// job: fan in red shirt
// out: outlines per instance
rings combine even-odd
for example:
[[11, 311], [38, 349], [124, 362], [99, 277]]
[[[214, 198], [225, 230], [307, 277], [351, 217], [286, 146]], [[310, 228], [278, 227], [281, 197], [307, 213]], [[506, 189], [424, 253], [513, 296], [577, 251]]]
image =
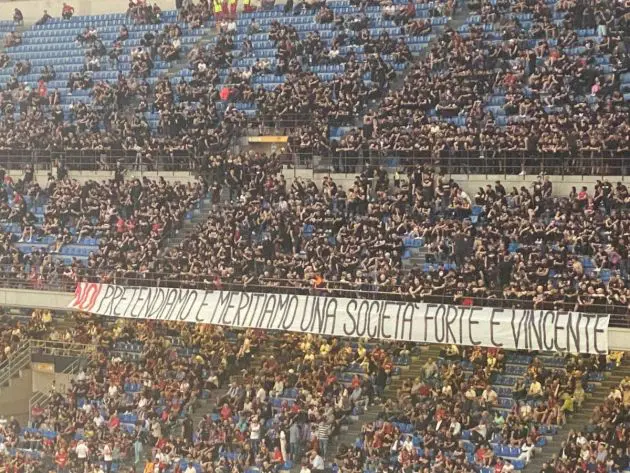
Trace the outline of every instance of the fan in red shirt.
[[63, 2], [62, 13], [62, 18], [67, 20], [71, 18], [72, 17], [74, 13], [74, 9], [71, 5], [64, 3]]
[[232, 411], [230, 407], [226, 402], [221, 409], [220, 412], [221, 418], [227, 420], [227, 419], [231, 419], [232, 415]]
[[121, 422], [117, 414], [115, 414], [111, 416], [108, 423], [110, 431], [113, 430], [117, 429], [120, 426]]
[[58, 471], [64, 471], [68, 461], [68, 454], [65, 448], [62, 448], [56, 453], [55, 458], [55, 462], [58, 468]]
[[40, 79], [38, 82], [38, 95], [42, 98], [46, 98], [48, 94], [47, 86], [44, 80]]

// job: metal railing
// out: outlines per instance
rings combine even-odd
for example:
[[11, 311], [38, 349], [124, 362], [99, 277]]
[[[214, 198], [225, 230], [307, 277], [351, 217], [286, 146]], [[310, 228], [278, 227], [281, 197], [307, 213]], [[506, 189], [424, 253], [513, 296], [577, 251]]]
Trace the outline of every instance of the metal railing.
[[[260, 136], [271, 135], [284, 136], [291, 135], [296, 129], [304, 127], [311, 127], [317, 122], [311, 113], [302, 114], [294, 113], [289, 113], [279, 117], [268, 116], [258, 113], [255, 118], [249, 118], [247, 122], [247, 136]], [[331, 120], [331, 126], [343, 126], [348, 125], [344, 122], [335, 123]], [[354, 116], [349, 123], [354, 121]]]
[[[310, 169], [315, 173], [337, 173], [356, 174], [371, 166], [383, 167], [392, 170], [426, 165], [450, 174], [517, 175], [521, 173], [534, 174], [589, 176], [617, 176], [621, 179], [630, 172], [630, 152], [602, 150], [598, 151], [587, 150], [556, 153], [517, 150], [445, 151], [416, 150], [406, 151], [395, 150], [347, 149], [325, 150], [303, 149], [290, 141], [282, 146], [281, 159], [283, 164], [304, 169]], [[95, 150], [73, 151], [23, 150], [0, 150], [0, 167], [10, 171], [22, 171], [31, 166], [38, 171], [52, 171], [62, 165], [67, 171], [104, 172], [113, 172], [118, 163], [129, 173], [139, 173], [149, 175], [167, 174], [173, 172], [203, 173], [208, 170], [207, 161], [193, 152], [185, 151], [160, 154], [148, 158], [133, 151], [101, 151]], [[285, 135], [289, 132], [280, 121], [270, 127], [263, 124], [257, 128], [263, 135]]]
[[535, 175], [539, 173], [556, 176], [615, 176], [622, 180], [630, 170], [630, 152], [596, 151], [578, 151], [574, 153], [548, 153], [540, 151], [499, 151], [493, 150], [456, 152], [452, 151], [437, 152], [414, 150], [408, 152], [392, 151], [338, 149], [334, 151], [294, 150], [284, 155], [284, 162], [299, 168], [312, 169], [314, 173], [336, 173], [357, 174], [369, 167], [381, 167], [391, 170], [404, 170], [412, 167], [426, 166], [440, 170], [448, 174], [479, 175]]
[[6, 360], [0, 364], [0, 386], [3, 386], [9, 382], [17, 373], [31, 362], [31, 345], [29, 340], [20, 345], [17, 351]]
[[[84, 351], [75, 356], [79, 356], [60, 373], [63, 374], [73, 376], [77, 375], [81, 370], [87, 361], [90, 354], [96, 351], [96, 345], [77, 344], [72, 342], [56, 342], [53, 349], [57, 350], [64, 344], [69, 346], [62, 348], [62, 354], [56, 356], [71, 356], [66, 353], [74, 353], [78, 345], [84, 346]], [[52, 390], [48, 392], [36, 391], [29, 399], [29, 421], [32, 421], [32, 413], [34, 407], [45, 408], [52, 398], [53, 394]], [[39, 350], [46, 343], [38, 343], [43, 341], [31, 339], [32, 347]], [[29, 357], [33, 355], [29, 352]]]
[[29, 399], [29, 423], [32, 423], [32, 414], [34, 406], [45, 408], [49, 402], [53, 395], [49, 392], [47, 393], [40, 391], [36, 391]]
[[31, 353], [35, 353], [44, 355], [70, 357], [81, 356], [96, 352], [96, 346], [91, 344], [85, 344], [72, 342], [44, 340], [30, 339], [30, 345]]
[[140, 172], [150, 174], [174, 172], [194, 172], [203, 165], [194, 153], [186, 150], [153, 154], [147, 158], [147, 153], [138, 153], [132, 150], [76, 150], [60, 151], [38, 150], [0, 150], [0, 167], [10, 171], [23, 170], [28, 166], [32, 166], [36, 171], [51, 171], [61, 165], [68, 171], [86, 171], [90, 172], [107, 171], [114, 171], [118, 163], [128, 171]]

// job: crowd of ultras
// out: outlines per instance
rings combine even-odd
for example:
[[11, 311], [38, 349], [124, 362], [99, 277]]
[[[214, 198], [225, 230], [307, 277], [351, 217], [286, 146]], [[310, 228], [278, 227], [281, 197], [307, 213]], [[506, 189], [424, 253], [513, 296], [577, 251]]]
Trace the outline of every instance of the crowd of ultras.
[[[122, 285], [212, 289], [249, 288], [256, 292], [362, 297], [376, 294], [389, 300], [570, 311], [594, 314], [627, 314], [628, 305], [627, 187], [621, 182], [598, 181], [592, 190], [585, 186], [564, 196], [555, 196], [550, 178], [535, 178], [530, 185], [508, 190], [499, 181], [470, 194], [444, 174], [422, 166], [409, 168], [407, 174], [388, 175], [383, 169], [371, 168], [345, 187], [326, 175], [319, 182], [297, 179], [288, 185], [274, 156], [251, 154], [235, 157], [206, 177], [187, 183], [120, 177], [103, 182], [48, 178], [47, 182], [37, 182], [31, 169], [16, 181], [6, 175], [0, 195], [0, 216], [4, 231], [0, 236], [0, 262], [4, 270], [0, 278], [25, 287], [61, 287], [73, 291], [78, 281], [116, 282]], [[173, 247], [164, 244], [182, 227], [186, 215], [203, 203], [208, 216]], [[89, 255], [68, 260], [59, 257], [68, 248], [87, 244]], [[425, 247], [424, 259], [409, 266], [409, 246], [417, 243]]]

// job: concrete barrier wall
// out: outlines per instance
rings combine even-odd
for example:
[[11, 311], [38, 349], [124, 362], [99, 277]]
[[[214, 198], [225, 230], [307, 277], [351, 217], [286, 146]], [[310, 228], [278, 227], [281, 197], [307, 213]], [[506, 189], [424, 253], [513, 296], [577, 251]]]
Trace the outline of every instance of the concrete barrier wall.
[[[57, 18], [60, 17], [64, 1], [62, 0], [4, 0], [0, 2], [0, 19], [5, 20], [12, 20], [14, 8], [18, 8], [22, 11], [26, 26], [31, 25], [41, 18], [44, 10], [47, 10], [50, 15]], [[75, 8], [75, 15], [89, 15], [119, 13], [125, 13], [128, 8], [129, 0], [112, 0], [101, 2], [90, 0], [66, 0], [66, 2]], [[162, 10], [171, 10], [176, 9], [175, 0], [149, 0], [150, 4], [157, 3]], [[251, 5], [256, 6], [260, 5], [260, 0], [252, 0]], [[277, 0], [275, 4], [284, 4], [287, 0]], [[239, 11], [243, 1], [239, 0]], [[198, 3], [198, 0], [194, 0], [194, 3]]]
[[32, 388], [33, 374], [31, 369], [25, 369], [21, 371], [20, 375], [11, 379], [9, 385], [0, 388], [0, 415], [6, 417], [15, 416], [22, 424], [28, 419], [29, 411], [29, 400], [33, 392]]
[[[24, 16], [25, 24], [29, 25], [35, 22], [41, 18], [45, 9], [52, 17], [60, 17], [64, 1], [62, 0], [18, 0], [14, 1], [4, 1], [0, 2], [0, 18], [4, 20], [12, 20], [14, 8], [17, 8], [21, 10]], [[128, 1], [124, 0], [110, 0], [105, 2], [101, 2], [89, 0], [66, 0], [66, 2], [75, 8], [75, 15], [89, 15], [115, 13], [123, 13], [127, 11], [128, 7]], [[156, 3], [164, 10], [175, 9], [175, 0], [151, 0], [151, 4]]]
[[53, 385], [53, 380], [55, 383], [55, 387], [56, 391], [61, 393], [66, 392], [70, 385], [70, 381], [73, 377], [72, 375], [65, 373], [47, 373], [34, 371], [32, 377], [32, 393], [39, 392], [49, 393]]
[[[146, 172], [130, 171], [126, 173], [125, 178], [128, 179], [148, 177], [150, 179], [157, 179], [162, 176], [167, 182], [191, 182], [195, 180], [195, 176], [188, 172], [162, 172], [158, 173], [154, 172]], [[114, 173], [107, 171], [74, 171], [70, 173], [70, 177], [77, 180], [82, 183], [91, 180], [100, 182], [109, 180], [114, 178]], [[44, 171], [35, 171], [34, 180], [44, 186], [48, 179], [48, 172]], [[12, 170], [7, 173], [15, 181], [23, 177], [23, 172]], [[52, 174], [56, 176], [56, 171]]]
[[[529, 188], [537, 179], [536, 175], [517, 176], [509, 175], [462, 175], [454, 174], [449, 176], [472, 197], [480, 187], [484, 187], [490, 183], [493, 187], [497, 180], [501, 182], [508, 192], [515, 186], [518, 190], [522, 186]], [[597, 181], [605, 179], [609, 180], [613, 185], [618, 181], [630, 181], [629, 176], [549, 176], [553, 186], [553, 194], [559, 196], [568, 196], [572, 187], [576, 187], [579, 192], [581, 186], [587, 186], [591, 194]], [[337, 185], [341, 185], [346, 189], [354, 184], [357, 174], [343, 174], [339, 173], [321, 174], [313, 174], [311, 170], [299, 169], [288, 169], [283, 172], [289, 184], [297, 177], [307, 180], [312, 180], [319, 184], [325, 174], [331, 176]]]
[[[497, 180], [501, 181], [508, 192], [514, 187], [518, 188], [524, 186], [529, 188], [538, 178], [534, 175], [521, 176], [503, 175], [454, 175], [450, 176], [471, 196], [475, 194], [479, 187], [484, 187], [488, 184], [494, 185]], [[553, 186], [554, 195], [567, 196], [574, 185], [579, 190], [581, 186], [586, 186], [592, 191], [597, 180], [607, 179], [614, 184], [620, 181], [630, 181], [629, 176], [549, 176]], [[283, 173], [289, 185], [298, 177], [320, 183], [325, 175], [332, 177], [334, 181], [345, 188], [352, 186], [356, 178], [356, 174], [347, 174], [337, 173], [325, 174], [321, 173], [315, 174], [309, 169], [285, 169]], [[174, 171], [170, 172], [149, 172], [129, 171], [126, 175], [127, 179], [147, 177], [152, 180], [161, 177], [170, 182], [192, 182], [197, 178], [189, 172]], [[70, 173], [70, 177], [81, 182], [89, 180], [103, 181], [114, 178], [113, 172], [103, 171], [74, 171]], [[44, 171], [35, 172], [35, 178], [42, 186], [46, 184], [48, 177], [48, 173]], [[11, 171], [8, 173], [15, 181], [24, 175], [19, 171]]]

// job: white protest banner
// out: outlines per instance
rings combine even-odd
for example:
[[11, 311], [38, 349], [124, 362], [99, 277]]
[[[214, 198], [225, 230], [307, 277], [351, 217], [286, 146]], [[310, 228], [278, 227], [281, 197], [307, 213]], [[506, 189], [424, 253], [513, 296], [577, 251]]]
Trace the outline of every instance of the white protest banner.
[[490, 308], [398, 301], [374, 300], [302, 295], [146, 287], [129, 287], [91, 283], [80, 283], [69, 308], [106, 316], [137, 319], [168, 320], [222, 325], [237, 328], [252, 328], [298, 332], [344, 337], [363, 337], [375, 339], [496, 347], [507, 349], [599, 354], [608, 352], [609, 315], [561, 311]]

